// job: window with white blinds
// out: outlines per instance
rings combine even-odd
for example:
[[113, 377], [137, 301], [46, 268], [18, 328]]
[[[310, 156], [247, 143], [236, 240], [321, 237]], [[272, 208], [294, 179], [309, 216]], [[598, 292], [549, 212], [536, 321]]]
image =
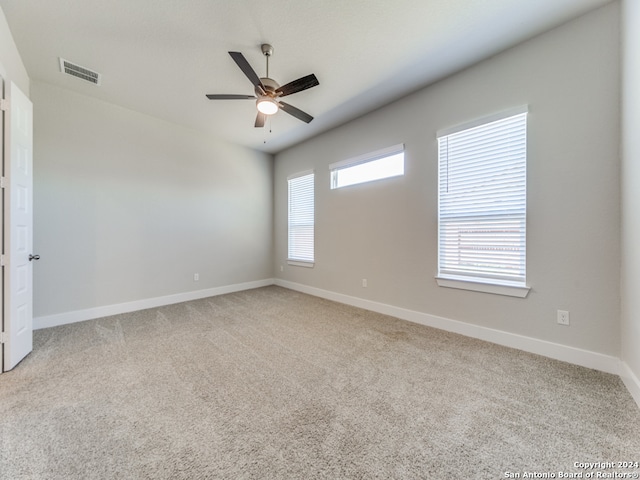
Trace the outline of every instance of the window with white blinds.
[[527, 108], [523, 107], [438, 134], [439, 176], [439, 202], [438, 213], [439, 257], [438, 278], [525, 288], [526, 278], [526, 170]]
[[288, 263], [294, 265], [313, 266], [314, 258], [314, 174], [311, 170], [288, 176]]

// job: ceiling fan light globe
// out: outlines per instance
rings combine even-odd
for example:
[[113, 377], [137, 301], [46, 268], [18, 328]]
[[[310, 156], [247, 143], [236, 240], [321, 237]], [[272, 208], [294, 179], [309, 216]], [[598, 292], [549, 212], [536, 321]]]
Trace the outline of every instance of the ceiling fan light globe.
[[268, 98], [261, 98], [257, 100], [257, 107], [258, 111], [266, 115], [271, 115], [275, 114], [278, 110], [278, 106], [276, 102], [272, 99]]

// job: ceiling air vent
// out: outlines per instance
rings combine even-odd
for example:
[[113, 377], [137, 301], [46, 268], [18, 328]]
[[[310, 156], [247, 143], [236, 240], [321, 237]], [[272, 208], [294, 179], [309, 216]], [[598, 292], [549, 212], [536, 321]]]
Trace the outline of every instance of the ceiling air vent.
[[99, 86], [101, 82], [101, 74], [100, 74], [89, 69], [72, 63], [60, 57], [60, 66], [61, 72], [71, 75], [94, 84]]

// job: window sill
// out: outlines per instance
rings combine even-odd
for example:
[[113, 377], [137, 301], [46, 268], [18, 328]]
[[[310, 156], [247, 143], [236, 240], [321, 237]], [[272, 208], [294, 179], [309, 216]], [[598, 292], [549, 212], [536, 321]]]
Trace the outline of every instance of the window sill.
[[288, 259], [287, 262], [288, 265], [303, 267], [309, 268], [313, 268], [314, 266], [314, 262], [307, 261], [295, 260]]
[[441, 277], [436, 277], [437, 284], [442, 287], [468, 290], [486, 293], [509, 296], [521, 298], [525, 298], [528, 294], [530, 290], [530, 287], [524, 286], [519, 286], [495, 284], [449, 278]]

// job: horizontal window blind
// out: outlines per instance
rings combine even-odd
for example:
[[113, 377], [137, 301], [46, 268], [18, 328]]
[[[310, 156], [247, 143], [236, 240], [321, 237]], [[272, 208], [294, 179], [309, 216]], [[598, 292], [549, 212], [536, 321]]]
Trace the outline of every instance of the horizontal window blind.
[[288, 178], [288, 259], [296, 261], [309, 262], [314, 262], [314, 172], [295, 175]]
[[526, 124], [527, 113], [521, 113], [438, 137], [439, 159], [439, 276], [510, 285], [524, 285], [526, 280]]

